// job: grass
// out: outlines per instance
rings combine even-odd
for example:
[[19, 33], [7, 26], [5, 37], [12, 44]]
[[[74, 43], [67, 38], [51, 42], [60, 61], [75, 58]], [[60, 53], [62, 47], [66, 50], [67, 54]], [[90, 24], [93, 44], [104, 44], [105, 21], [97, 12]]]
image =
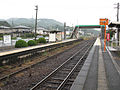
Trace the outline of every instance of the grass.
[[16, 40], [18, 38], [16, 37], [12, 37], [12, 40]]
[[120, 50], [118, 53], [119, 57], [120, 55]]
[[0, 37], [0, 40], [2, 40], [4, 39]]
[[113, 43], [113, 47], [116, 47], [116, 43]]

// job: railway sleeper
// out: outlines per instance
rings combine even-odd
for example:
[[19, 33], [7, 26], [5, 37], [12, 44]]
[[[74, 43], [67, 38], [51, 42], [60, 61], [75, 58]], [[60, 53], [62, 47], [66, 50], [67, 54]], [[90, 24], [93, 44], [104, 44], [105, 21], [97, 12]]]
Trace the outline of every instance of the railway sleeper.
[[62, 71], [71, 71], [71, 69], [67, 69], [66, 68], [62, 69]]
[[72, 70], [68, 71], [62, 70], [58, 72], [62, 74], [63, 72], [63, 74], [66, 73], [67, 74]]
[[59, 88], [58, 87], [58, 84], [51, 84], [53, 83], [49, 84], [51, 83], [48, 83], [41, 85], [41, 89], [39, 90], [43, 90], [42, 88], [44, 88], [44, 90], [45, 90], [49, 90], [50, 88], [50, 90], [55, 89]]
[[65, 78], [59, 77], [57, 78], [53, 77], [50, 79], [57, 80], [63, 81], [64, 79]]
[[55, 80], [53, 81], [52, 79], [51, 81], [47, 81], [46, 83], [53, 84], [61, 84], [62, 81]]
[[71, 69], [76, 65], [68, 65], [63, 68]]
[[63, 75], [63, 77], [68, 75], [70, 73], [56, 73], [55, 76], [60, 77], [62, 77]]
[[59, 75], [61, 74], [55, 74], [57, 75], [52, 76], [56, 78], [60, 77], [65, 78], [68, 74], [67, 75], [63, 74]]

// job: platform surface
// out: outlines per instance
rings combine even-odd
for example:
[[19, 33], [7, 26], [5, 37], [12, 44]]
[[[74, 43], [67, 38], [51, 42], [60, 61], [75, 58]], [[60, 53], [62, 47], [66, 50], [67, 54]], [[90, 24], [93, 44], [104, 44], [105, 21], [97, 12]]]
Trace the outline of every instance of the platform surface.
[[109, 49], [106, 49], [105, 53], [102, 49], [103, 49], [103, 42], [102, 44], [100, 40], [98, 37], [90, 52], [89, 53], [89, 54], [81, 70], [75, 80], [73, 84], [72, 85], [70, 90], [120, 90], [120, 68], [112, 57], [110, 53]]
[[4, 52], [0, 52], [0, 56], [2, 56], [16, 53], [25, 51], [29, 50], [34, 49], [45, 47], [52, 45], [64, 43], [72, 41], [75, 41], [77, 39], [70, 39], [66, 40], [58, 42], [51, 43], [40, 45], [33, 46], [29, 47], [22, 48], [11, 50], [6, 51]]

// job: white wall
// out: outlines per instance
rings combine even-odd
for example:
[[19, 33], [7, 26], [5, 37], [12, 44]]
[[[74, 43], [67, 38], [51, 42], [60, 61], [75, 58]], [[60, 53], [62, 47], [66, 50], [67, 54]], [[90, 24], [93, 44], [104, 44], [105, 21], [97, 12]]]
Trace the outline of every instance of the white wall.
[[56, 34], [54, 33], [50, 33], [49, 36], [49, 42], [55, 42], [56, 40]]

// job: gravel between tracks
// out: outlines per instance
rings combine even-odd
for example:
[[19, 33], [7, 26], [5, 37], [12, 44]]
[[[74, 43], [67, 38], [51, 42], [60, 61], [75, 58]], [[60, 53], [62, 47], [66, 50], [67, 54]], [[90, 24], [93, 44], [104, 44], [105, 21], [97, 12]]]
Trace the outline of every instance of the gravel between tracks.
[[11, 78], [7, 80], [8, 82], [5, 81], [5, 82], [2, 83], [7, 84], [2, 87], [0, 88], [3, 90], [27, 90], [31, 87], [35, 85], [36, 83], [42, 79], [57, 67], [61, 64], [72, 55], [77, 51], [81, 48], [80, 47], [81, 43], [86, 42], [84, 41], [83, 41], [78, 45], [75, 47], [71, 48], [71, 49], [60, 54], [57, 54], [59, 55], [52, 58], [49, 58], [37, 65], [33, 67], [32, 68], [22, 72]]

